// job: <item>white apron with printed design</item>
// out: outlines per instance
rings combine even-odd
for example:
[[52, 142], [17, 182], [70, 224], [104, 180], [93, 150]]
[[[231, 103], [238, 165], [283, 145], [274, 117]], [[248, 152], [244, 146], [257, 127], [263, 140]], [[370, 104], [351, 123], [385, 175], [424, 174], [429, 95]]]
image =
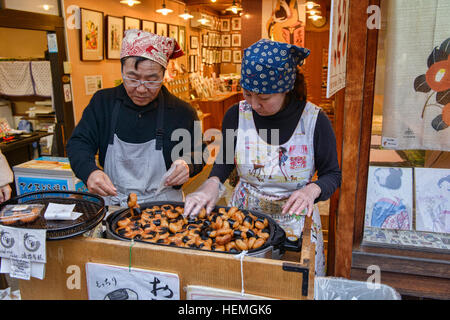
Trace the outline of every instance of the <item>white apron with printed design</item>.
[[[254, 124], [251, 106], [245, 101], [241, 101], [239, 107], [239, 122], [235, 155], [235, 162], [240, 180], [235, 189], [229, 205], [244, 209], [257, 211], [270, 215], [285, 231], [287, 237], [292, 236], [299, 238], [302, 232], [305, 219], [305, 215], [281, 215], [282, 207], [293, 192], [303, 187], [310, 182], [315, 172], [313, 143], [316, 122], [320, 109], [316, 106], [307, 102], [299, 122], [293, 134], [287, 142], [281, 145], [277, 144], [268, 144], [259, 136]], [[317, 205], [314, 206], [311, 241], [316, 244], [315, 267], [315, 273], [319, 276], [325, 276], [325, 267], [323, 245], [323, 238], [320, 217]], [[276, 137], [272, 136], [271, 143], [276, 143]], [[259, 134], [263, 135], [265, 131], [261, 130]]]

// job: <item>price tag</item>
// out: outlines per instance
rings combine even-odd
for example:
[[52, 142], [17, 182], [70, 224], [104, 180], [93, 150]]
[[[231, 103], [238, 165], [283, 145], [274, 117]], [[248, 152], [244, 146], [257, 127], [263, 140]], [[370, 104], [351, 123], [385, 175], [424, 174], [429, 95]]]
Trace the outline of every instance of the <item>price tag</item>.
[[18, 259], [13, 259], [15, 258], [11, 259], [10, 272], [10, 277], [25, 280], [30, 280], [31, 274], [31, 264], [30, 260]]

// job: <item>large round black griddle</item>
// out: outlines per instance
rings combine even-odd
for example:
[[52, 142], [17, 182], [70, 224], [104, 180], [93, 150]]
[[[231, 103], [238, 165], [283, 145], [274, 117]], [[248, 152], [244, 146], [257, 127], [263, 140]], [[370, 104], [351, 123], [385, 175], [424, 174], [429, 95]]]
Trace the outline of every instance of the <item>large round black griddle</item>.
[[[46, 229], [47, 240], [60, 240], [65, 239], [79, 235], [95, 227], [104, 218], [106, 211], [103, 198], [94, 194], [71, 191], [41, 191], [37, 192], [27, 193], [8, 200], [0, 205], [0, 212], [5, 205], [24, 204], [41, 204], [45, 205], [39, 216], [34, 222], [28, 223], [23, 223], [19, 222], [10, 225], [2, 224], [7, 226], [34, 229]], [[47, 220], [43, 217], [49, 203], [64, 204], [75, 204], [74, 212], [83, 213], [80, 217], [75, 220]]]
[[[258, 212], [245, 210], [241, 210], [244, 214], [251, 213], [257, 217], [262, 218], [268, 218], [270, 235], [264, 245], [257, 249], [252, 249], [248, 251], [249, 254], [261, 252], [271, 246], [275, 248], [279, 248], [284, 245], [286, 235], [284, 231], [275, 221], [275, 220], [268, 216]], [[131, 239], [123, 236], [116, 232], [117, 226], [117, 222], [126, 217], [131, 217], [131, 213], [129, 207], [124, 209], [120, 209], [110, 214], [106, 219], [106, 231], [109, 236], [115, 239], [122, 240], [131, 241]], [[141, 211], [155, 206], [170, 205], [184, 207], [184, 202], [162, 201], [158, 201], [156, 202], [151, 202], [140, 204]], [[157, 245], [168, 246], [168, 244], [151, 243], [138, 239], [133, 240], [136, 241], [146, 243], [152, 245]], [[221, 207], [228, 211], [231, 207], [220, 206], [216, 206], [212, 212], [217, 212]], [[200, 249], [183, 247], [182, 248], [196, 250], [209, 251], [211, 250], [204, 250]], [[228, 252], [220, 252], [223, 253], [230, 253]]]

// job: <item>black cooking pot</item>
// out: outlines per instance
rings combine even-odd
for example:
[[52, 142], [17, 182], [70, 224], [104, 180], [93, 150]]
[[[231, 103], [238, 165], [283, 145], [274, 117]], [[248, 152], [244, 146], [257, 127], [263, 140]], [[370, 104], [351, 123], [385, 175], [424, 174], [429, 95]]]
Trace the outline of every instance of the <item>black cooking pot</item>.
[[[240, 210], [244, 213], [252, 213], [254, 216], [267, 219], [269, 223], [269, 227], [270, 235], [263, 246], [257, 249], [252, 249], [248, 251], [248, 255], [252, 256], [261, 257], [272, 258], [273, 251], [278, 249], [282, 254], [286, 249], [297, 251], [298, 247], [286, 245], [284, 244], [288, 244], [286, 240], [286, 235], [284, 231], [275, 221], [275, 220], [268, 216], [258, 212], [245, 210]], [[108, 238], [130, 241], [132, 240], [123, 236], [114, 231], [117, 229], [117, 222], [126, 217], [130, 217], [130, 211], [129, 207], [124, 209], [121, 209], [114, 212], [109, 215], [106, 220], [106, 233]], [[155, 206], [170, 205], [184, 207], [184, 202], [159, 201], [157, 202], [151, 202], [140, 204], [140, 208], [142, 211], [146, 209]], [[231, 207], [217, 206], [212, 210], [217, 213], [219, 209], [223, 208], [228, 211]], [[167, 244], [150, 243], [142, 240], [135, 240], [136, 241], [143, 242], [149, 244], [168, 246]], [[186, 249], [207, 251], [211, 251], [194, 248], [182, 248]], [[223, 253], [235, 254], [236, 253], [224, 252]]]

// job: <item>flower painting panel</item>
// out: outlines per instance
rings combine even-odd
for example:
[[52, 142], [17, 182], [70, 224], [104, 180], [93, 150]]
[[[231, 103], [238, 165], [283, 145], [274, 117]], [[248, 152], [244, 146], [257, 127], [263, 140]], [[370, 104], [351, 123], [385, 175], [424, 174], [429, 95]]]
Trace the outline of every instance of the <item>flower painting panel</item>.
[[233, 19], [232, 17], [231, 24], [231, 28], [233, 31], [237, 31], [241, 30], [241, 18], [239, 17], [234, 17]]
[[231, 62], [231, 50], [227, 49], [223, 49], [225, 50], [222, 50], [222, 57], [221, 61], [224, 62]]
[[117, 17], [108, 15], [106, 18], [107, 29], [107, 33], [106, 44], [107, 45], [106, 56], [107, 59], [120, 59], [120, 52], [122, 43], [123, 35], [123, 20], [121, 17]]
[[179, 45], [184, 52], [186, 51], [186, 28], [183, 26], [179, 26], [179, 28], [178, 41]]
[[231, 35], [229, 34], [223, 34], [221, 37], [221, 46], [224, 47], [230, 47], [231, 45]]
[[125, 16], [124, 19], [124, 26], [125, 30], [134, 29], [139, 29], [141, 28], [141, 24], [139, 19]]
[[163, 23], [156, 23], [156, 34], [163, 36], [168, 36], [168, 28], [167, 24]]
[[370, 166], [369, 170], [367, 192], [365, 222], [365, 226], [389, 229], [404, 230], [412, 230], [412, 215], [413, 201], [412, 178], [412, 168], [404, 168], [382, 167]]
[[231, 42], [233, 47], [240, 47], [241, 45], [241, 34], [233, 34], [231, 35], [232, 39]]
[[152, 21], [142, 20], [142, 30], [147, 32], [154, 33], [155, 33], [155, 22]]
[[234, 50], [233, 53], [233, 63], [238, 64], [240, 64], [242, 59], [241, 51], [239, 50]]
[[174, 25], [169, 25], [168, 30], [169, 34], [168, 36], [174, 39], [178, 42], [178, 26]]
[[103, 12], [95, 11], [82, 8], [80, 10], [81, 25], [80, 36], [81, 43], [80, 47], [81, 51], [81, 61], [96, 61], [103, 60], [103, 41], [104, 37], [103, 32], [104, 29], [103, 24]]

